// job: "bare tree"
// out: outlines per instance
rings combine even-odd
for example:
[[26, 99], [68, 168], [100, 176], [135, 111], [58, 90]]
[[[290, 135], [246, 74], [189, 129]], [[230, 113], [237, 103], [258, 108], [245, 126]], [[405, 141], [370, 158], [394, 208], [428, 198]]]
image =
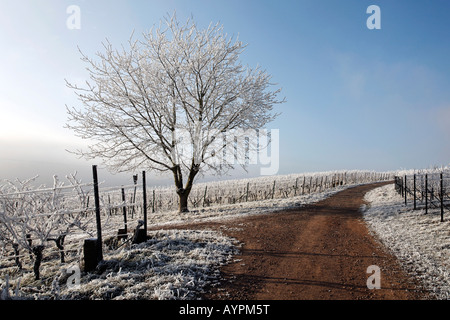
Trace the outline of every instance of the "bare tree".
[[211, 24], [207, 29], [199, 29], [191, 19], [181, 25], [174, 15], [161, 21], [160, 26], [144, 33], [142, 40], [133, 40], [133, 34], [128, 42], [128, 48], [114, 49], [109, 41], [103, 42], [104, 52], [97, 53], [98, 60], [91, 59], [82, 53], [82, 60], [86, 62], [90, 78], [83, 87], [67, 82], [68, 87], [73, 89], [84, 107], [83, 109], [67, 108], [69, 116], [67, 127], [73, 130], [80, 137], [94, 141], [86, 150], [79, 150], [75, 153], [90, 159], [102, 159], [109, 168], [117, 172], [134, 170], [143, 167], [163, 172], [172, 172], [180, 202], [179, 211], [187, 211], [188, 197], [195, 178], [200, 171], [214, 170], [219, 173], [234, 167], [236, 156], [227, 162], [225, 157], [215, 162], [227, 143], [217, 144], [218, 135], [238, 129], [242, 132], [261, 129], [277, 116], [272, 110], [274, 105], [285, 101], [276, 99], [280, 90], [269, 91], [271, 76], [259, 68], [252, 69], [242, 65], [239, 58], [245, 47], [243, 43], [225, 34], [222, 26]]

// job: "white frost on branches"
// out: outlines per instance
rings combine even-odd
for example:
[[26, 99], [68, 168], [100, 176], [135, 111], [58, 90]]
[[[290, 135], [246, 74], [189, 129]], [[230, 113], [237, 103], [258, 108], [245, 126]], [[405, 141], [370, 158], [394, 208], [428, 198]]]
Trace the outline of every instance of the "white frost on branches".
[[[143, 34], [143, 40], [136, 40], [131, 36], [127, 48], [115, 49], [109, 41], [103, 42], [104, 52], [97, 53], [98, 60], [91, 59], [82, 53], [82, 60], [87, 63], [90, 79], [83, 87], [67, 82], [68, 87], [74, 90], [84, 109], [67, 108], [69, 119], [67, 126], [80, 137], [94, 142], [85, 150], [79, 150], [75, 153], [90, 159], [102, 159], [113, 171], [131, 171], [143, 167], [163, 172], [172, 172], [179, 195], [189, 193], [198, 171], [209, 170], [219, 173], [234, 167], [237, 157], [224, 157], [220, 163], [214, 160], [222, 150], [212, 142], [226, 132], [242, 134], [249, 130], [260, 130], [278, 115], [272, 113], [273, 105], [284, 102], [276, 99], [280, 90], [270, 91], [270, 75], [258, 67], [254, 69], [242, 65], [238, 59], [246, 46], [240, 41], [234, 40], [224, 33], [222, 26], [210, 24], [207, 29], [199, 29], [192, 19], [182, 26], [174, 15], [165, 19], [158, 27]], [[223, 148], [232, 144], [237, 137], [233, 136], [228, 142], [221, 144]], [[188, 153], [185, 145], [192, 146]], [[245, 152], [242, 147], [236, 152]]]
[[[48, 240], [57, 238], [68, 234], [70, 229], [75, 227], [83, 229], [86, 222], [82, 222], [82, 210], [74, 211], [73, 208], [86, 208], [87, 192], [89, 192], [82, 188], [88, 186], [80, 182], [75, 173], [66, 177], [70, 184], [66, 186], [55, 175], [52, 189], [33, 185], [37, 177], [22, 181], [18, 179], [14, 181], [6, 180], [6, 184], [0, 185], [0, 226], [1, 232], [0, 241], [4, 247], [7, 243], [11, 245], [15, 244], [31, 253], [36, 245], [45, 245]], [[67, 197], [64, 190], [76, 191], [76, 197]]]

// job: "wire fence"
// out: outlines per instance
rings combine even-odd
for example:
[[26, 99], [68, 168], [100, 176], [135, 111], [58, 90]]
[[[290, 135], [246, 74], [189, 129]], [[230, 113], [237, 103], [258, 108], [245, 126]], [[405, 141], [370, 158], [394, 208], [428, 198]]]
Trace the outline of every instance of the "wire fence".
[[[137, 176], [133, 176], [133, 185], [121, 186], [117, 193], [117, 187], [100, 189], [97, 177], [97, 167], [93, 166], [93, 183], [81, 184], [74, 175], [67, 177], [71, 185], [65, 186], [55, 179], [53, 188], [32, 188], [32, 180], [11, 182], [0, 187], [0, 271], [14, 265], [21, 271], [24, 265], [33, 265], [33, 271], [37, 281], [40, 277], [40, 267], [42, 262], [58, 259], [62, 263], [76, 263], [80, 265], [86, 264], [86, 240], [96, 237], [102, 249], [102, 245], [114, 243], [117, 245], [118, 240], [131, 241], [130, 235], [135, 235], [129, 226], [147, 226], [140, 221], [146, 219], [147, 203], [136, 204], [137, 182]], [[142, 177], [143, 181], [141, 193], [145, 195], [145, 170]], [[101, 249], [95, 256], [95, 264], [101, 260]]]
[[[32, 188], [32, 179], [7, 186], [0, 187], [0, 271], [15, 268], [20, 272], [33, 272], [36, 279], [40, 278], [40, 264], [57, 262], [67, 265], [75, 264], [83, 267], [86, 272], [94, 270], [103, 258], [103, 249], [108, 248], [116, 249], [127, 243], [138, 243], [147, 239], [148, 214], [173, 210], [177, 210], [179, 201], [174, 188], [153, 188], [147, 191], [145, 171], [142, 172], [141, 181], [134, 174], [132, 184], [116, 187], [102, 188], [97, 176], [97, 167], [93, 166], [93, 183], [82, 183], [74, 176], [67, 177], [71, 185], [64, 185], [56, 179], [53, 188]], [[394, 175], [388, 173], [349, 171], [292, 175], [194, 184], [189, 199], [191, 208], [200, 208], [264, 200], [287, 198], [325, 191], [341, 186], [392, 180]]]
[[403, 196], [405, 205], [412, 203], [414, 210], [420, 209], [424, 209], [427, 215], [430, 209], [436, 209], [440, 211], [440, 218], [442, 223], [444, 220], [444, 212], [450, 210], [450, 173], [439, 172], [441, 173], [413, 174], [414, 175], [395, 176], [395, 187], [397, 192]]

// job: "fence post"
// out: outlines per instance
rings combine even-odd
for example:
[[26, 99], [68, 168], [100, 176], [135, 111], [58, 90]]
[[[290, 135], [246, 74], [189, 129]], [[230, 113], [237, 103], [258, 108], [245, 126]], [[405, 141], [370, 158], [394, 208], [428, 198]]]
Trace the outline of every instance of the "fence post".
[[395, 186], [397, 193], [399, 193], [400, 195], [401, 192], [399, 178], [400, 177], [396, 176], [394, 178], [395, 182]]
[[304, 176], [302, 188], [302, 196], [304, 194], [305, 182], [306, 177]]
[[[207, 186], [206, 184], [203, 198], [203, 207], [205, 207], [207, 192]], [[247, 188], [247, 199], [248, 197], [248, 186]]]
[[401, 177], [401, 194], [403, 198], [404, 196], [404, 179], [405, 178]]
[[122, 210], [123, 212], [124, 226], [124, 230], [125, 236], [127, 233], [127, 219], [126, 206], [125, 191], [123, 187], [122, 187], [121, 191], [123, 204]]
[[155, 213], [155, 190], [153, 190], [152, 197], [152, 213]]
[[416, 174], [414, 174], [414, 180], [413, 184], [414, 182], [413, 186], [414, 190], [413, 189], [414, 195], [413, 193], [414, 199], [414, 210], [416, 210]]
[[95, 164], [93, 167], [93, 176], [94, 188], [95, 206], [96, 216], [97, 234], [98, 248], [97, 257], [98, 261], [99, 261], [103, 260], [102, 243], [102, 236], [100, 208], [100, 199], [99, 195], [98, 180], [97, 167]]
[[[247, 183], [246, 194], [246, 202], [248, 202], [249, 188], [249, 182]], [[206, 191], [205, 192], [206, 194]]]
[[276, 180], [274, 180], [272, 192], [272, 199], [274, 199], [275, 190], [275, 186]]
[[108, 193], [108, 205], [109, 209], [108, 210], [110, 218], [112, 215], [111, 202], [110, 195]]
[[310, 178], [309, 187], [309, 194], [311, 194], [312, 179], [312, 175]]
[[93, 175], [94, 192], [95, 204], [96, 221], [97, 231], [97, 239], [86, 239], [84, 243], [84, 251], [85, 271], [90, 271], [96, 268], [99, 262], [103, 260], [102, 243], [101, 219], [100, 212], [100, 205], [98, 185], [97, 165], [92, 165]]
[[443, 201], [444, 196], [443, 187], [443, 173], [440, 173], [440, 197], [441, 215], [441, 222], [445, 221], [444, 220], [443, 215], [444, 208]]
[[428, 181], [427, 174], [425, 174], [425, 214], [429, 213], [428, 212]]
[[407, 204], [407, 177], [405, 174], [404, 181], [404, 193], [405, 207]]
[[133, 220], [136, 207], [135, 203], [136, 201], [136, 191], [137, 187], [138, 175], [133, 175], [134, 190], [132, 203], [133, 203], [131, 214], [131, 217]]
[[143, 183], [142, 181], [143, 189], [143, 209], [144, 223], [144, 228], [146, 236], [147, 234], [147, 203], [146, 184], [146, 173], [144, 170], [142, 173], [142, 177]]

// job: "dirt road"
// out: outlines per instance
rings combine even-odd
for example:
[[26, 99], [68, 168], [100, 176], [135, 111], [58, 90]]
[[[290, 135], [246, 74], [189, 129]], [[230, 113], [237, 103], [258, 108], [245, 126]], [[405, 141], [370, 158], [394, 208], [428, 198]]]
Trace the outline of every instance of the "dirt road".
[[[362, 218], [362, 213], [358, 210], [364, 202], [363, 198], [366, 192], [385, 183], [354, 187], [343, 191], [327, 199], [306, 207], [267, 215], [259, 215], [223, 222], [200, 224], [195, 227], [215, 229], [237, 239], [244, 244], [240, 255], [233, 257], [236, 261], [222, 268], [223, 279], [220, 286], [211, 289], [203, 298], [213, 300], [227, 299], [278, 300], [358, 300], [381, 299], [397, 300], [426, 299], [426, 294], [418, 289], [414, 282], [402, 270], [397, 260], [369, 232]], [[367, 268], [373, 265], [380, 267], [380, 289], [368, 289], [367, 281], [371, 274], [367, 272]]]

